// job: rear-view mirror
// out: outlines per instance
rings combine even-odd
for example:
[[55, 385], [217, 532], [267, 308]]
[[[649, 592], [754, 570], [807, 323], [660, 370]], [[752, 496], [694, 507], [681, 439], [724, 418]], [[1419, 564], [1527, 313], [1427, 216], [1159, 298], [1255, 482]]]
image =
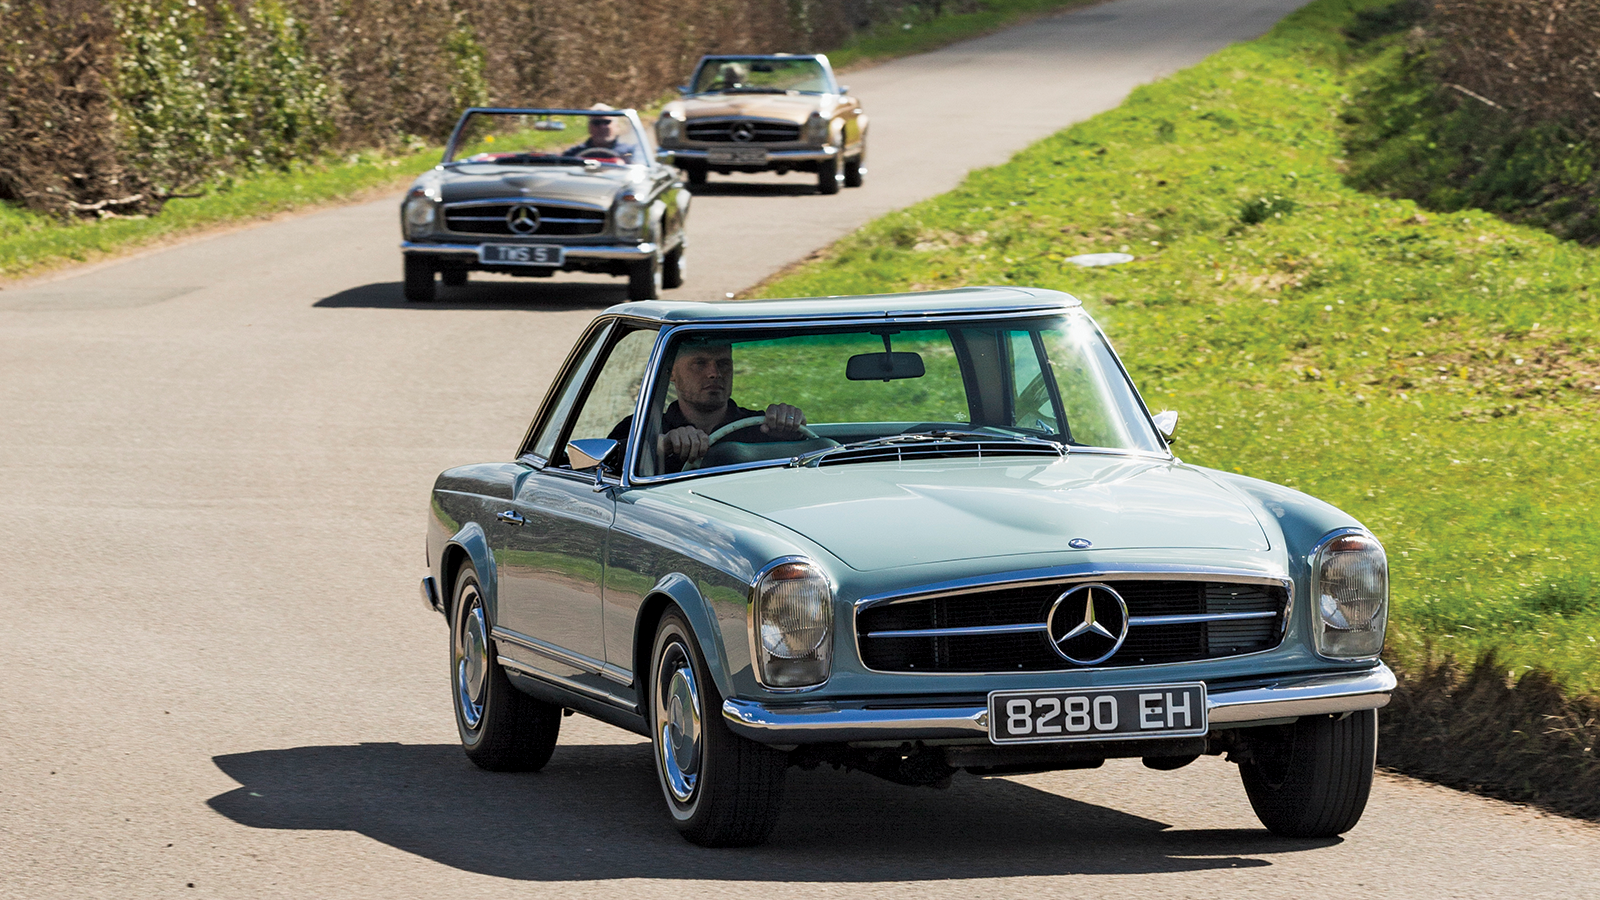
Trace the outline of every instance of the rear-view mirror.
[[854, 381], [877, 380], [885, 381], [922, 377], [925, 373], [924, 363], [920, 355], [914, 352], [885, 352], [854, 355], [848, 360], [846, 373], [847, 379]]

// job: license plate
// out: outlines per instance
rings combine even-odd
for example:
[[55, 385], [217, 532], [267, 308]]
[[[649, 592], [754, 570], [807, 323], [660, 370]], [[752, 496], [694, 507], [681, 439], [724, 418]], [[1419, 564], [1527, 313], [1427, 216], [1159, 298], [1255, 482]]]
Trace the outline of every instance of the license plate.
[[989, 736], [992, 743], [1034, 743], [1199, 736], [1207, 733], [1206, 694], [1203, 682], [1161, 685], [1073, 690], [1025, 691], [997, 691], [989, 694]]
[[739, 164], [744, 165], [757, 164], [764, 165], [768, 162], [767, 150], [760, 148], [733, 148], [729, 149], [712, 149], [708, 151], [708, 162], [714, 164]]
[[564, 251], [562, 246], [538, 245], [485, 244], [480, 246], [480, 261], [486, 264], [548, 266], [561, 266], [564, 260]]

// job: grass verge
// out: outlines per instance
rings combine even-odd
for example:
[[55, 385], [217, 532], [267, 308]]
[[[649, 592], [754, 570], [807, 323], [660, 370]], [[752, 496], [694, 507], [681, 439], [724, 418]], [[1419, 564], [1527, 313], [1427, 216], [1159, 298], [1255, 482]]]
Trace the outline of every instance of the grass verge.
[[[764, 296], [848, 294], [983, 284], [1024, 284], [1066, 290], [1082, 298], [1116, 343], [1151, 407], [1182, 410], [1179, 450], [1184, 460], [1282, 482], [1335, 503], [1363, 520], [1389, 548], [1395, 604], [1387, 657], [1408, 675], [1399, 706], [1435, 709], [1494, 680], [1513, 692], [1529, 673], [1563, 697], [1600, 697], [1600, 531], [1592, 524], [1600, 483], [1589, 457], [1600, 436], [1600, 255], [1475, 210], [1425, 215], [1414, 203], [1364, 194], [1347, 183], [1344, 113], [1364, 52], [1343, 30], [1386, 0], [1316, 0], [1258, 40], [1232, 47], [1165, 81], [1140, 88], [1122, 107], [1043, 140], [1001, 167], [975, 172], [957, 190], [874, 222], [809, 263], [758, 290]], [[1540, 754], [1561, 743], [1568, 783], [1530, 782], [1513, 766], [1458, 777], [1574, 812], [1596, 814], [1561, 800], [1578, 770], [1595, 778], [1597, 727], [1518, 738], [1523, 722], [1508, 714], [1493, 734], [1459, 716], [1433, 735], [1468, 734]], [[1102, 250], [1130, 252], [1137, 260], [1111, 269], [1079, 269], [1067, 257]], [[1456, 668], [1455, 659], [1481, 660], [1475, 682]], [[1414, 750], [1423, 734], [1414, 728], [1398, 740]]]
[[[397, 192], [417, 174], [438, 163], [442, 148], [416, 146], [401, 152], [368, 151], [303, 165], [287, 172], [270, 171], [242, 176], [215, 185], [201, 198], [171, 200], [160, 214], [147, 218], [121, 218], [69, 223], [0, 202], [0, 284], [65, 266], [103, 258], [177, 237], [303, 209], [346, 201], [388, 188]], [[936, 7], [859, 35], [829, 56], [836, 65], [858, 68], [888, 59], [926, 51], [1014, 24], [1028, 18], [1092, 3], [1099, 0], [980, 0], [975, 12], [938, 14]]]

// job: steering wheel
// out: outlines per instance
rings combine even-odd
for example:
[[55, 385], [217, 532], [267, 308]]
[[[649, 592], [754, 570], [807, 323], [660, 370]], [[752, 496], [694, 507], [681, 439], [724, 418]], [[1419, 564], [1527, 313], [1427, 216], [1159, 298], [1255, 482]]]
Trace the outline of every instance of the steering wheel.
[[623, 162], [623, 158], [619, 156], [610, 148], [598, 147], [590, 147], [583, 150], [576, 154], [577, 158], [589, 159], [593, 159], [597, 161], [613, 161], [619, 163]]
[[[754, 426], [759, 426], [765, 422], [765, 415], [742, 418], [726, 424], [716, 429], [708, 435], [708, 448], [729, 435], [738, 431]], [[805, 439], [812, 440], [820, 437], [806, 425], [799, 425], [795, 427]], [[687, 471], [700, 468], [705, 458], [703, 455], [700, 459], [694, 460], [684, 465], [682, 470]]]

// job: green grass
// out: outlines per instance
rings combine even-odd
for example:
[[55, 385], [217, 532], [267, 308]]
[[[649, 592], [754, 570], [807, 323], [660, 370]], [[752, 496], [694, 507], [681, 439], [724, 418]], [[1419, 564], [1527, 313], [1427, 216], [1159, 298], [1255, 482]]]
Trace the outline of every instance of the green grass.
[[[437, 163], [443, 147], [429, 146], [396, 153], [369, 151], [301, 166], [290, 172], [266, 172], [240, 176], [213, 187], [203, 198], [171, 200], [159, 214], [145, 219], [114, 219], [65, 222], [0, 201], [0, 281], [38, 274], [51, 269], [112, 255], [165, 239], [355, 197], [384, 187], [400, 188], [419, 173]], [[1025, 17], [1086, 4], [1093, 0], [982, 0], [980, 12], [936, 16], [929, 9], [855, 37], [844, 47], [829, 53], [835, 66], [857, 65], [922, 52], [993, 30]]]
[[924, 9], [913, 7], [903, 19], [884, 23], [873, 29], [855, 36], [842, 47], [828, 52], [830, 63], [837, 69], [859, 66], [877, 61], [930, 51], [955, 42], [1000, 29], [1026, 18], [1091, 4], [1099, 0], [980, 0], [975, 12], [938, 15], [932, 6]]
[[[955, 191], [878, 220], [812, 263], [761, 289], [763, 296], [829, 295], [987, 284], [1031, 285], [1066, 290], [1082, 298], [1110, 335], [1152, 408], [1181, 410], [1179, 453], [1186, 461], [1282, 482], [1335, 503], [1365, 521], [1390, 551], [1395, 607], [1388, 654], [1404, 664], [1449, 652], [1468, 659], [1494, 647], [1512, 672], [1543, 666], [1571, 691], [1600, 694], [1600, 575], [1600, 532], [1590, 511], [1600, 506], [1600, 475], [1590, 457], [1600, 441], [1600, 257], [1593, 251], [1476, 211], [1425, 214], [1411, 202], [1367, 195], [1346, 184], [1342, 117], [1362, 58], [1340, 30], [1377, 0], [1317, 0], [1256, 41], [1235, 46], [1172, 78], [1137, 90], [1122, 107], [1039, 142], [1001, 167], [975, 172]], [[1132, 252], [1136, 262], [1114, 268], [1081, 269], [1064, 261], [1070, 255], [1108, 251]]]
[[399, 187], [438, 162], [441, 149], [431, 147], [402, 153], [364, 152], [339, 160], [301, 167], [289, 172], [269, 172], [242, 177], [217, 187], [200, 198], [171, 200], [160, 214], [146, 218], [122, 218], [66, 223], [7, 204], [0, 204], [0, 278], [13, 278], [67, 264], [90, 260], [164, 239], [232, 223], [269, 217], [280, 213], [355, 197], [381, 187]]

